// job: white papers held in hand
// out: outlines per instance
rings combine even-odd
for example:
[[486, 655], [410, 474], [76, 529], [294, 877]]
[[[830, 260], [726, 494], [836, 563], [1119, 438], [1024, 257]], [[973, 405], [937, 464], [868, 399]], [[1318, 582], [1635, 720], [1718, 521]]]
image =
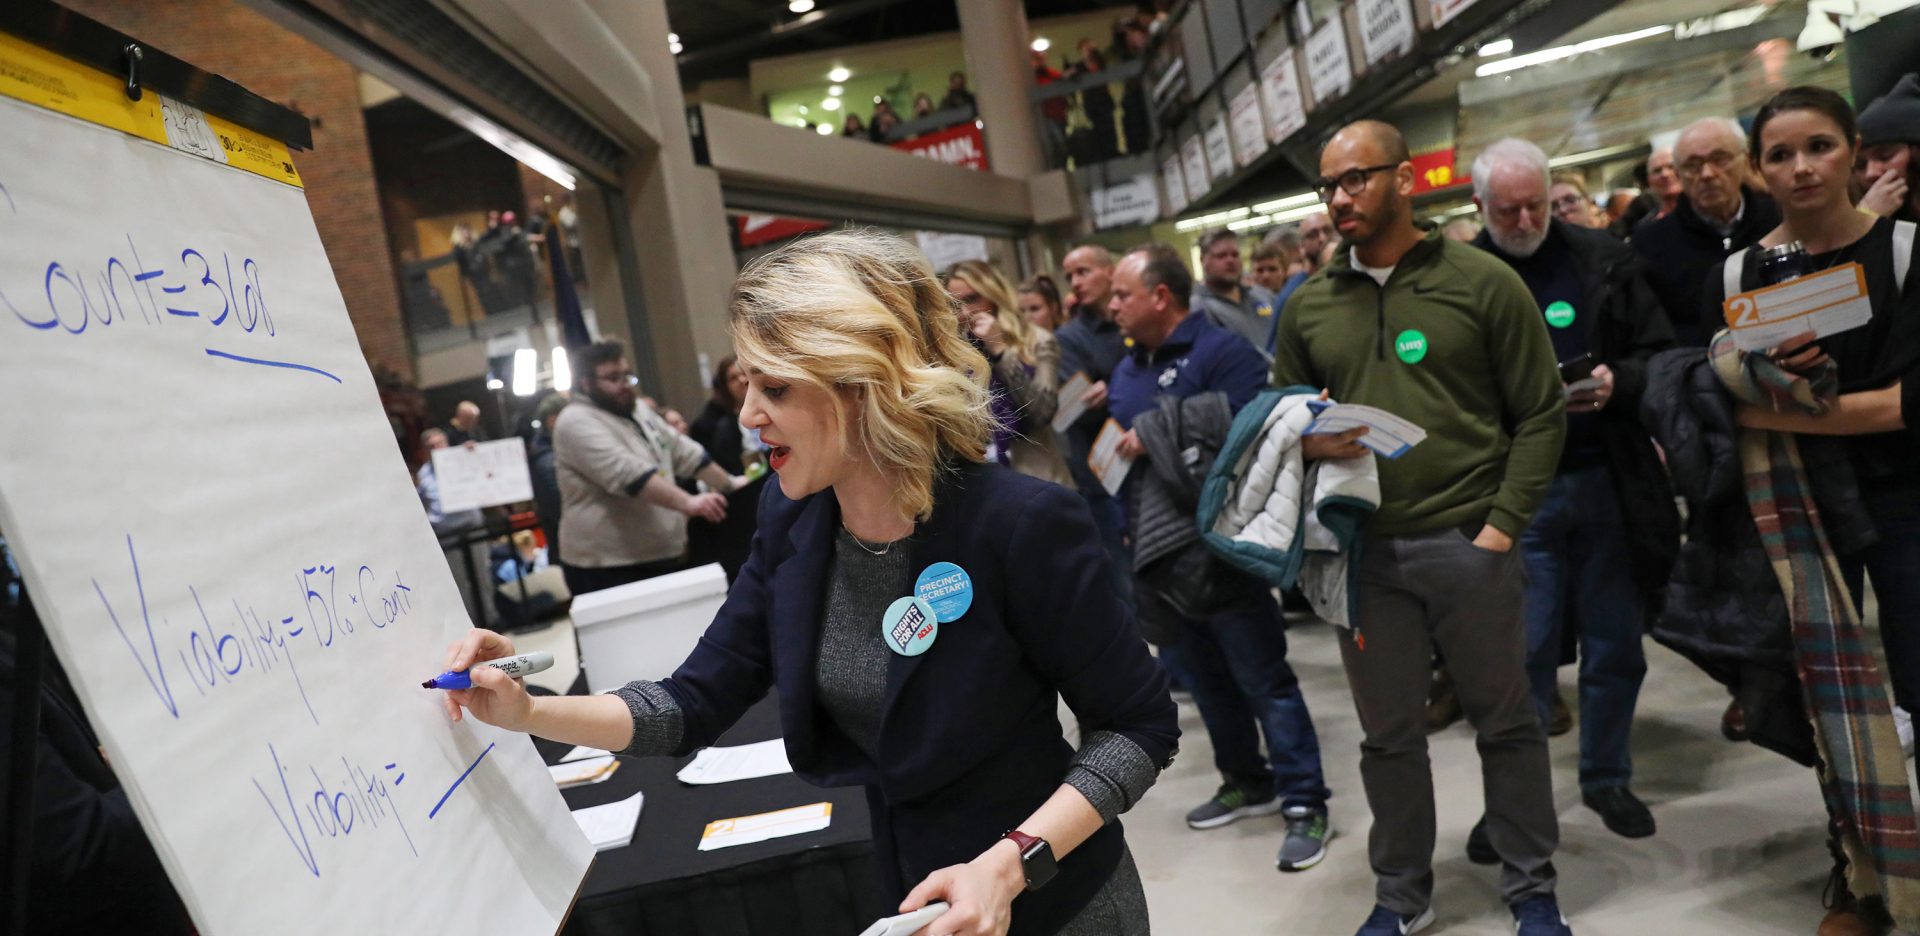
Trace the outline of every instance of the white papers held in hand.
[[1811, 332], [1818, 338], [1866, 325], [1874, 315], [1865, 282], [1864, 268], [1855, 261], [1817, 273], [1803, 276], [1779, 284], [1729, 296], [1722, 305], [1735, 346], [1750, 353], [1769, 349], [1799, 334]]
[[791, 773], [793, 769], [788, 760], [783, 740], [777, 739], [739, 746], [705, 748], [675, 776], [682, 782], [692, 785], [715, 784]]
[[1088, 456], [1088, 466], [1110, 495], [1118, 496], [1122, 485], [1133, 464], [1133, 460], [1120, 455], [1118, 447], [1125, 433], [1114, 420], [1109, 419], [1104, 425]]
[[1317, 417], [1305, 430], [1303, 434], [1337, 434], [1362, 426], [1369, 430], [1356, 440], [1380, 457], [1395, 460], [1427, 437], [1426, 431], [1406, 420], [1378, 408], [1355, 404], [1341, 404], [1328, 401], [1314, 401], [1307, 404]]
[[1062, 384], [1057, 393], [1057, 408], [1050, 427], [1057, 433], [1065, 431], [1086, 412], [1088, 408], [1082, 398], [1093, 384], [1085, 372], [1077, 372]]
[[585, 835], [599, 852], [630, 845], [644, 802], [644, 793], [637, 792], [627, 799], [597, 806], [572, 810], [572, 817]]

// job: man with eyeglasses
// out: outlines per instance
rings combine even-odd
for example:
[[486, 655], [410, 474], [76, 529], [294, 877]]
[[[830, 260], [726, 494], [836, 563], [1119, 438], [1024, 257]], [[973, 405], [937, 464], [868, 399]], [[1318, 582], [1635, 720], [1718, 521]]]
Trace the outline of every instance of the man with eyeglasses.
[[[1340, 631], [1341, 654], [1362, 726], [1361, 771], [1374, 822], [1368, 843], [1378, 902], [1357, 936], [1405, 936], [1431, 925], [1436, 810], [1425, 728], [1431, 654], [1436, 643], [1454, 672], [1460, 701], [1478, 735], [1490, 842], [1505, 865], [1501, 886], [1520, 936], [1570, 936], [1554, 896], [1558, 831], [1545, 733], [1534, 709], [1525, 662], [1522, 565], [1514, 547], [1553, 479], [1566, 429], [1554, 348], [1540, 310], [1518, 274], [1490, 254], [1414, 224], [1412, 203], [1415, 174], [1404, 139], [1391, 124], [1364, 120], [1341, 129], [1322, 151], [1316, 187], [1349, 249], [1296, 291], [1279, 319], [1273, 383], [1323, 388], [1338, 402], [1377, 406], [1428, 430], [1426, 439], [1395, 459], [1378, 458], [1381, 505], [1364, 530], [1353, 594], [1353, 628]], [[1303, 454], [1308, 460], [1362, 457], [1359, 431], [1304, 437]]]
[[[674, 572], [684, 567], [689, 517], [718, 523], [726, 518], [727, 494], [745, 485], [747, 479], [727, 474], [696, 441], [676, 431], [650, 408], [639, 405], [633, 374], [620, 342], [602, 341], [572, 353], [576, 395], [556, 424], [553, 439], [555, 467], [562, 499], [559, 533], [566, 586], [575, 596]], [[678, 477], [699, 478], [710, 490], [691, 495], [675, 484]]]
[[1770, 196], [1749, 185], [1746, 136], [1737, 122], [1724, 118], [1705, 118], [1689, 124], [1676, 140], [1672, 157], [1683, 193], [1672, 211], [1663, 217], [1644, 221], [1633, 231], [1631, 242], [1647, 262], [1649, 283], [1658, 295], [1681, 345], [1702, 347], [1721, 326], [1722, 314], [1717, 304], [1710, 308], [1701, 290], [1709, 274], [1732, 252], [1751, 246], [1781, 222], [1781, 215]]

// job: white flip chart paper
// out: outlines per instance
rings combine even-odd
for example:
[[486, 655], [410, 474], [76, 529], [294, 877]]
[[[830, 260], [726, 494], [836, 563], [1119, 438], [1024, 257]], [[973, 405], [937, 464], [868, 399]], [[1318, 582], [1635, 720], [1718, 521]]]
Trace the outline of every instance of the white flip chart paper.
[[0, 105], [0, 349], [0, 527], [16, 552], [38, 612], [159, 855], [203, 934], [555, 933], [593, 856], [529, 740], [466, 720], [454, 726], [421, 681], [440, 671], [445, 645], [470, 626], [403, 464], [301, 190], [13, 100]]

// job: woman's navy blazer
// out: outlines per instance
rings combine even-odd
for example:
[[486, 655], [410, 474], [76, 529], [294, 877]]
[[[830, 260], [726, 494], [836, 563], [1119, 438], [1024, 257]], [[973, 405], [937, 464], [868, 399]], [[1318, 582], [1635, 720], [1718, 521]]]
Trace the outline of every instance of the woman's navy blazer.
[[[763, 496], [752, 552], [715, 620], [677, 672], [662, 683], [684, 710], [686, 728], [680, 754], [711, 744], [770, 689], [778, 690], [786, 748], [797, 775], [818, 786], [866, 785], [882, 880], [899, 898], [933, 870], [970, 861], [1041, 806], [1063, 782], [1073, 753], [1058, 722], [1056, 692], [1074, 710], [1083, 734], [1108, 730], [1130, 738], [1160, 768], [1171, 762], [1177, 746], [1177, 715], [1164, 674], [1149, 654], [1116, 590], [1112, 568], [1082, 497], [1071, 489], [1020, 475], [1001, 466], [963, 463], [939, 475], [934, 511], [909, 540], [914, 573], [945, 560], [966, 570], [976, 591], [971, 607], [957, 621], [941, 623], [932, 646], [919, 656], [890, 656], [875, 763], [839, 731], [816, 702], [815, 665], [839, 507], [830, 490], [792, 501], [773, 483]], [[1124, 847], [1119, 823], [1114, 821], [1060, 862], [1060, 875], [1046, 888], [1019, 897], [1012, 933], [1050, 933], [1087, 903], [1116, 866]]]

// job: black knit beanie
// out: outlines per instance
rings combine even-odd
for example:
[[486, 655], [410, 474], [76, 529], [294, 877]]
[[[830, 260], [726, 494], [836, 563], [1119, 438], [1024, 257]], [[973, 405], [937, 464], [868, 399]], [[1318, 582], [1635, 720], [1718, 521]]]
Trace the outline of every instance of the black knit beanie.
[[1920, 73], [1908, 73], [1890, 91], [1867, 106], [1858, 116], [1858, 129], [1862, 146], [1873, 146], [1888, 143], [1920, 143]]

